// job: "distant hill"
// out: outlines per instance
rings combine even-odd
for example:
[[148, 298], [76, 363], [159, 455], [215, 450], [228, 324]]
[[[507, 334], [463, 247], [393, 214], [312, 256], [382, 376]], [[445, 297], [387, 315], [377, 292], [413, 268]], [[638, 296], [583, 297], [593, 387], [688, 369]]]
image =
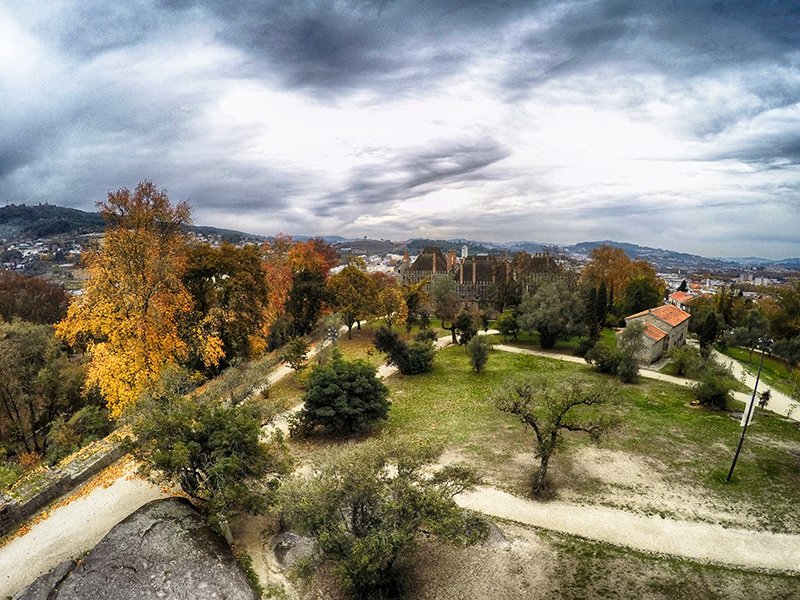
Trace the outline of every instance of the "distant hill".
[[[100, 213], [45, 204], [30, 206], [13, 204], [0, 207], [0, 239], [33, 239], [53, 237], [64, 235], [71, 236], [102, 232], [105, 226]], [[234, 243], [246, 240], [262, 241], [264, 237], [232, 230], [205, 226], [190, 226], [188, 230], [201, 234], [215, 237]]]
[[479, 241], [459, 239], [442, 240], [415, 238], [406, 242], [407, 249], [413, 255], [426, 246], [437, 246], [446, 251], [452, 248], [460, 252], [462, 245], [467, 245], [470, 254], [486, 253], [495, 254], [506, 252], [512, 253], [521, 251], [534, 253], [552, 250], [560, 251], [579, 259], [586, 259], [592, 250], [602, 245], [607, 245], [622, 249], [631, 260], [642, 259], [651, 262], [659, 271], [666, 272], [680, 270], [694, 272], [706, 270], [735, 272], [742, 269], [755, 268], [776, 271], [800, 271], [800, 258], [791, 258], [774, 260], [752, 257], [739, 259], [731, 258], [705, 257], [698, 255], [610, 240], [588, 241], [570, 245], [560, 245], [546, 244], [533, 241], [498, 242]]
[[728, 259], [711, 258], [668, 250], [609, 240], [582, 242], [573, 245], [563, 246], [563, 249], [575, 255], [587, 257], [592, 250], [602, 245], [607, 245], [622, 249], [631, 260], [643, 259], [652, 263], [660, 270], [669, 271], [677, 268], [684, 269], [695, 269], [699, 268], [714, 269], [729, 269], [740, 265]]
[[75, 209], [56, 206], [47, 204], [34, 206], [20, 205], [9, 205], [0, 207], [0, 238], [10, 239], [19, 238], [38, 238], [51, 237], [64, 234], [73, 235], [102, 231], [104, 225], [102, 217], [97, 213], [91, 213]]

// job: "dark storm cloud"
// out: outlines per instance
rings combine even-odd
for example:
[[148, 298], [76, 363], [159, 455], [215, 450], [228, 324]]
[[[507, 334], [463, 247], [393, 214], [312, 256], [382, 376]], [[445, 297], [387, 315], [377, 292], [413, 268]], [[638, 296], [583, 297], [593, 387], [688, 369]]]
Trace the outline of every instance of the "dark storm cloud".
[[421, 148], [411, 153], [389, 157], [379, 163], [358, 167], [351, 172], [349, 181], [344, 188], [331, 194], [315, 206], [316, 214], [323, 216], [332, 216], [345, 207], [351, 212], [373, 211], [381, 204], [391, 204], [414, 197], [420, 197], [431, 191], [447, 185], [466, 181], [491, 180], [496, 176], [486, 172], [486, 168], [506, 158], [510, 152], [495, 140], [487, 139], [475, 142], [466, 141], [453, 144], [440, 144], [433, 148]]
[[495, 28], [528, 11], [532, 4], [528, 2], [426, 2], [406, 1], [300, 2], [240, 0], [225, 3], [198, 0], [162, 3], [167, 7], [181, 11], [201, 7], [221, 22], [220, 36], [226, 42], [246, 50], [251, 59], [249, 67], [251, 72], [276, 76], [285, 86], [309, 89], [326, 96], [366, 88], [379, 95], [425, 85], [435, 85], [439, 79], [457, 71], [470, 56], [490, 42]]
[[796, 50], [800, 43], [800, 4], [794, 1], [776, 2], [680, 1], [643, 0], [635, 2], [550, 3], [551, 24], [546, 28], [538, 27], [519, 42], [515, 55], [518, 68], [510, 72], [505, 84], [512, 89], [526, 88], [552, 77], [589, 70], [605, 64], [623, 64], [625, 68], [650, 67], [676, 75], [691, 75], [763, 60], [785, 62], [785, 53]]
[[[388, 230], [372, 232], [381, 237], [425, 227], [469, 231], [486, 226], [519, 237], [576, 233], [611, 239], [619, 227], [639, 231], [642, 238], [663, 230], [665, 246], [682, 216], [699, 206], [693, 224], [700, 228], [725, 214], [747, 224], [747, 206], [773, 202], [747, 234], [753, 241], [777, 219], [776, 239], [793, 238], [779, 211], [797, 216], [800, 142], [800, 4], [792, 2], [620, 1], [383, 1], [141, 0], [113, 3], [97, 0], [57, 3], [43, 1], [0, 5], [0, 47], [0, 202], [48, 201], [90, 209], [107, 191], [148, 178], [195, 205], [195, 216], [261, 232], [322, 232], [365, 214]], [[656, 184], [642, 174], [635, 191], [603, 178], [604, 142], [580, 131], [584, 123], [617, 114], [645, 150], [622, 145], [614, 151], [631, 165], [613, 171], [627, 181], [635, 181], [640, 159], [655, 159], [687, 179], [683, 160], [718, 178], [701, 189], [671, 186], [673, 179], [655, 168]], [[455, 190], [486, 209], [480, 223], [456, 209], [442, 215], [396, 216], [398, 207]], [[354, 112], [385, 108], [399, 133], [412, 126], [414, 136], [379, 133], [332, 128], [324, 138], [325, 119], [355, 121]], [[601, 174], [571, 183], [572, 151], [597, 146], [598, 151], [580, 164]], [[638, 124], [663, 137], [661, 146], [635, 130]], [[716, 228], [719, 244], [741, 224]], [[278, 125], [292, 120], [296, 140]], [[305, 122], [305, 116], [321, 106], [325, 113]], [[452, 111], [430, 104], [452, 101]]]

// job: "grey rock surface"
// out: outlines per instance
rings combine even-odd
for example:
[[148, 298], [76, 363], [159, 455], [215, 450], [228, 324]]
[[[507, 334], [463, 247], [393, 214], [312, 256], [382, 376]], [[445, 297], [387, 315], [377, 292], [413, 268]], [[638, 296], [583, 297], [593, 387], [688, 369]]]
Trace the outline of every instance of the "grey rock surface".
[[13, 600], [49, 600], [51, 594], [60, 584], [65, 577], [73, 570], [76, 565], [76, 561], [70, 560], [61, 563], [54, 568], [49, 572], [36, 579], [33, 583], [13, 597]]
[[[222, 538], [209, 527], [187, 500], [172, 498], [148, 503], [114, 527], [88, 555], [67, 575], [56, 573], [63, 565], [38, 580], [17, 596], [17, 600], [137, 600], [164, 599], [187, 600], [256, 600], [244, 573]], [[48, 580], [53, 587], [45, 590]]]

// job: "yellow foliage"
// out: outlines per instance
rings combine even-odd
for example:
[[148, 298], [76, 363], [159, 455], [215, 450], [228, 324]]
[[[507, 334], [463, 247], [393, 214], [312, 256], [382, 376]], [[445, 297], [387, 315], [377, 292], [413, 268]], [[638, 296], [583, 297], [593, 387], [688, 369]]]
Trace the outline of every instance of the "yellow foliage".
[[[117, 417], [160, 377], [165, 368], [176, 365], [187, 356], [189, 348], [179, 333], [180, 318], [192, 309], [192, 301], [181, 280], [185, 267], [186, 242], [179, 226], [189, 221], [188, 206], [184, 202], [172, 208], [166, 195], [149, 182], [142, 182], [133, 193], [124, 188], [109, 194], [108, 203], [99, 205], [108, 227], [99, 249], [84, 256], [89, 276], [83, 295], [72, 302], [65, 319], [56, 326], [56, 334], [73, 345], [85, 345], [90, 357], [86, 384], [87, 388], [97, 386], [105, 396], [112, 417]], [[201, 349], [199, 353], [208, 364], [216, 364], [222, 356], [221, 342], [213, 336], [198, 334], [198, 339], [191, 341]]]

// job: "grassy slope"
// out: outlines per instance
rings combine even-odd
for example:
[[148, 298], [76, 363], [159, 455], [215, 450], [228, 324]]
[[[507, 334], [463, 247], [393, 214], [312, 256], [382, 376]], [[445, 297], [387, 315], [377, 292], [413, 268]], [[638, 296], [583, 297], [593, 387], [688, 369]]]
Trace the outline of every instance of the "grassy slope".
[[[463, 550], [430, 545], [414, 569], [411, 598], [444, 598], [467, 597], [475, 590], [466, 581], [462, 597], [454, 580], [481, 579], [497, 598], [535, 597], [702, 598], [792, 597], [798, 578], [703, 565], [689, 561], [646, 554], [550, 532], [537, 531], [538, 545], [514, 544], [513, 549], [474, 548]], [[795, 503], [800, 483], [800, 464], [787, 448], [800, 445], [800, 428], [780, 419], [758, 415], [746, 443], [732, 485], [723, 483], [740, 430], [728, 415], [690, 407], [690, 392], [668, 384], [649, 381], [621, 388], [620, 426], [602, 441], [602, 447], [633, 453], [658, 466], [658, 476], [727, 502], [743, 501], [764, 508], [761, 521], [766, 528], [793, 530], [800, 529]], [[438, 353], [433, 373], [412, 377], [394, 376], [388, 379], [393, 405], [384, 435], [421, 437], [442, 443], [450, 453], [473, 464], [489, 482], [523, 496], [529, 493], [531, 468], [519, 461], [520, 455], [530, 457], [532, 438], [517, 419], [496, 410], [488, 400], [492, 392], [508, 378], [523, 373], [543, 373], [559, 377], [570, 375], [593, 381], [609, 381], [582, 365], [493, 351], [486, 371], [480, 375], [472, 374], [463, 348], [451, 347]], [[561, 453], [552, 464], [553, 471], [567, 473], [571, 454], [589, 441], [580, 435], [567, 434]], [[288, 403], [300, 401], [303, 389], [293, 375], [272, 389]], [[325, 439], [291, 443], [301, 462], [331, 443]], [[341, 340], [342, 353], [348, 357], [364, 357], [367, 339]], [[601, 492], [591, 480], [568, 482], [590, 498]], [[526, 568], [516, 568], [517, 561], [536, 567], [548, 584], [537, 588]], [[500, 523], [502, 529], [522, 530], [518, 525]]]
[[[784, 394], [800, 399], [800, 370], [791, 373], [786, 363], [782, 360], [765, 355], [761, 377], [765, 382]], [[728, 356], [737, 360], [748, 367], [753, 375], [757, 373], [761, 356], [755, 351], [751, 358], [748, 350], [736, 347], [730, 347], [720, 351]]]

